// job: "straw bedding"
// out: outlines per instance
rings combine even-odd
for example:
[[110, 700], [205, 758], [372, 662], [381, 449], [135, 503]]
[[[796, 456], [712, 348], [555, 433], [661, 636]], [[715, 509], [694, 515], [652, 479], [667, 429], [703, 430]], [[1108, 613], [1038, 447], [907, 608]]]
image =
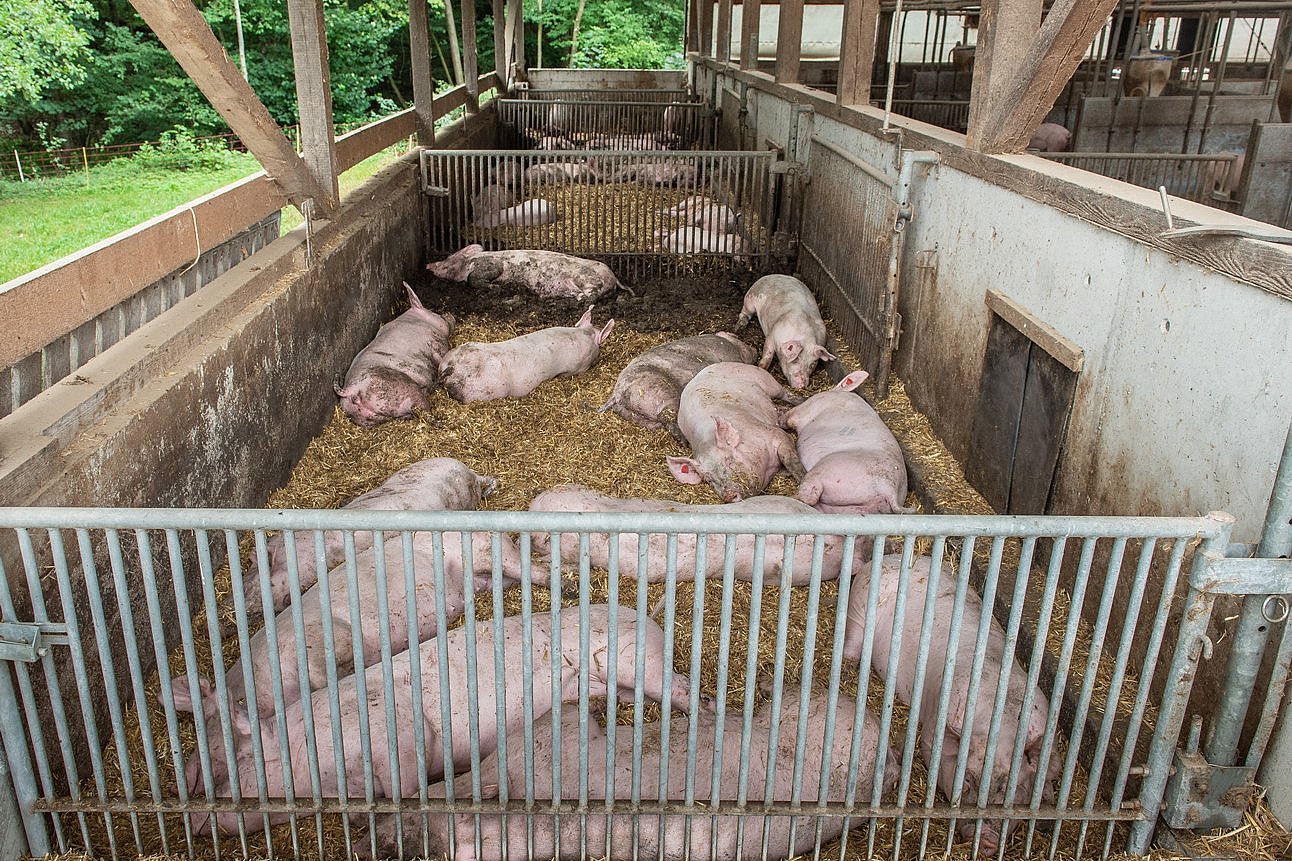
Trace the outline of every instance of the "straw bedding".
[[[365, 431], [351, 424], [339, 410], [307, 449], [287, 484], [267, 499], [269, 507], [335, 508], [377, 485], [398, 468], [430, 456], [453, 456], [480, 473], [497, 476], [500, 486], [482, 507], [495, 510], [524, 509], [538, 492], [562, 482], [579, 482], [619, 496], [661, 497], [692, 504], [717, 501], [706, 485], [678, 485], [663, 463], [666, 455], [687, 453], [667, 432], [642, 430], [611, 413], [597, 413], [624, 364], [648, 347], [684, 336], [732, 327], [749, 277], [684, 276], [639, 284], [636, 297], [623, 296], [594, 312], [597, 326], [613, 315], [619, 324], [590, 372], [546, 383], [525, 399], [461, 405], [437, 390], [427, 413]], [[675, 623], [674, 667], [687, 674], [696, 659], [702, 693], [724, 697], [729, 714], [749, 698], [763, 699], [776, 654], [781, 593], [772, 585], [756, 597], [749, 583], [734, 584], [727, 684], [717, 691], [722, 583], [706, 582], [700, 591], [693, 583], [678, 584], [674, 606], [664, 606], [664, 584], [649, 585], [645, 605], [660, 621], [671, 609]], [[453, 342], [500, 340], [547, 325], [571, 325], [583, 310], [575, 305], [545, 304], [532, 297], [473, 290], [428, 279], [417, 286], [428, 308], [452, 311], [460, 320]], [[990, 508], [965, 482], [959, 467], [909, 402], [899, 381], [878, 409], [915, 461], [939, 510], [989, 514]], [[828, 682], [837, 584], [824, 583], [815, 597], [807, 586], [789, 590], [785, 685], [793, 685], [808, 671], [821, 691]], [[911, 820], [899, 840], [894, 822], [854, 830], [843, 852], [837, 842], [825, 851], [826, 858], [910, 855], [920, 846], [922, 824]], [[1075, 858], [1079, 827], [1070, 826], [1057, 833], [1055, 855], [1050, 856], [1052, 829], [1042, 825], [1029, 854], [1025, 850], [1026, 826], [1015, 831], [1002, 856]], [[301, 819], [297, 836], [302, 856], [338, 857], [344, 850], [344, 824], [331, 816], [316, 835], [314, 819]], [[1221, 842], [1251, 850], [1251, 858], [1271, 857], [1277, 841], [1267, 812], [1258, 807], [1244, 826]], [[146, 767], [137, 714], [128, 715], [130, 757], [136, 789], [147, 795]], [[155, 675], [148, 684], [149, 720], [155, 731], [158, 762], [171, 764]], [[929, 792], [928, 776], [917, 754], [907, 803], [921, 804]], [[138, 826], [144, 846], [162, 850], [157, 816], [140, 816]], [[939, 858], [947, 845], [947, 823], [933, 822], [928, 829], [929, 858]], [[607, 572], [593, 570], [587, 586], [594, 601], [603, 601], [614, 586]], [[107, 851], [106, 830], [101, 817], [86, 817], [93, 847]], [[178, 817], [168, 817], [166, 827], [172, 851], [184, 849], [183, 827]], [[1094, 824], [1085, 840], [1085, 855], [1099, 855], [1105, 827]], [[273, 829], [273, 852], [280, 853], [294, 845], [289, 826]], [[133, 846], [129, 819], [118, 816], [115, 829], [119, 848]], [[181, 721], [181, 757], [186, 758], [196, 745], [191, 722]], [[812, 599], [820, 602], [819, 623], [813, 633], [800, 624]], [[263, 834], [250, 836], [246, 850], [250, 858], [269, 855]], [[907, 727], [906, 711], [899, 704], [891, 739], [900, 746]], [[199, 671], [209, 674], [213, 664], [209, 642], [198, 641]], [[632, 607], [637, 601], [635, 582], [619, 582], [619, 601]], [[745, 666], [751, 647], [758, 674], [754, 690], [745, 689]], [[703, 642], [691, 643], [692, 616], [702, 602]], [[577, 576], [568, 574], [561, 603], [577, 604]], [[549, 607], [550, 592], [535, 584], [534, 610], [540, 612]], [[793, 495], [793, 481], [780, 475], [767, 492]], [[505, 594], [504, 613], [519, 612], [520, 589]], [[855, 693], [858, 675], [844, 667], [843, 692]], [[494, 612], [487, 594], [480, 597], [476, 616], [487, 619]], [[873, 678], [868, 691], [872, 706], [879, 707], [883, 689]], [[213, 855], [210, 837], [194, 841], [199, 856]], [[855, 368], [855, 359], [845, 345], [835, 345], [845, 365]], [[969, 846], [954, 846], [945, 858], [969, 858]], [[223, 839], [221, 851], [242, 853], [235, 837]], [[120, 794], [122, 776], [109, 774], [109, 793]], [[808, 636], [816, 633], [812, 666], [806, 667]], [[830, 387], [825, 374], [816, 374], [811, 392]], [[1079, 771], [1072, 799], [1083, 797], [1085, 775]], [[750, 607], [760, 597], [759, 625], [753, 630]], [[1063, 633], [1056, 620], [1049, 646], [1056, 650]], [[743, 334], [756, 347], [761, 337], [755, 324]], [[183, 655], [172, 655], [170, 673], [183, 671]], [[1078, 632], [1078, 655], [1089, 648], [1088, 633]], [[219, 585], [222, 599], [231, 588], [226, 570]], [[196, 633], [206, 637], [206, 616], [199, 616]], [[225, 643], [225, 664], [236, 656], [233, 644]], [[232, 618], [226, 600], [218, 610], [226, 623]], [[109, 748], [104, 761], [114, 769], [118, 756]], [[616, 718], [631, 722], [630, 704]], [[659, 716], [658, 707], [650, 705], [646, 720]]]

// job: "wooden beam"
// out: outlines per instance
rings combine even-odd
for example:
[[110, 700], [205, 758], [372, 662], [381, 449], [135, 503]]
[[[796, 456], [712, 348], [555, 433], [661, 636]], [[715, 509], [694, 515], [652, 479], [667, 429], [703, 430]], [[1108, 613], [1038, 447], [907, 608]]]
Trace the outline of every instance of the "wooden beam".
[[461, 0], [461, 18], [463, 50], [464, 84], [468, 95], [467, 110], [473, 112], [479, 109], [478, 56], [477, 28], [474, 0]]
[[299, 208], [308, 200], [316, 200], [318, 209], [326, 211], [328, 195], [241, 74], [229, 59], [223, 47], [191, 0], [130, 0], [131, 4], [202, 92], [282, 190], [284, 196]]
[[429, 147], [434, 145], [434, 82], [432, 73], [428, 23], [427, 0], [408, 0], [408, 7], [414, 107], [416, 114], [416, 131], [419, 145]]
[[714, 50], [714, 23], [715, 11], [714, 6], [715, 0], [700, 0], [699, 13], [699, 49], [700, 53], [706, 56], [713, 56]]
[[506, 90], [509, 79], [509, 74], [507, 53], [509, 46], [509, 41], [506, 28], [505, 8], [505, 0], [492, 0], [495, 71], [499, 79], [504, 82], [502, 89]]
[[326, 200], [316, 201], [316, 215], [335, 211], [339, 198], [335, 145], [335, 137], [323, 0], [287, 0], [301, 133], [302, 156], [324, 192]]
[[1040, 27], [1042, 18], [1042, 0], [984, 0], [981, 7], [978, 41], [974, 53], [974, 62], [967, 136], [971, 148], [986, 135], [988, 122], [992, 120], [993, 107], [1004, 97], [1004, 91], [1019, 73], [1032, 41]]
[[714, 56], [721, 63], [728, 63], [731, 58], [731, 48], [732, 0], [719, 0]]
[[518, 80], [524, 80], [526, 70], [524, 39], [524, 20], [522, 0], [507, 0], [506, 22], [508, 37], [508, 56], [509, 64], [515, 63]]
[[1084, 54], [1116, 5], [1117, 0], [1055, 0], [1017, 73], [1008, 81], [1001, 81], [1000, 98], [989, 102], [989, 115], [978, 125], [982, 135], [971, 145], [985, 152], [1014, 152], [1022, 149], [1080, 63]]
[[879, 0], [845, 0], [841, 37], [837, 103], [845, 105], [868, 105], [876, 46], [876, 34], [880, 8]]
[[743, 0], [741, 5], [742, 13], [740, 51], [740, 69], [757, 69], [758, 59], [758, 44], [760, 36], [761, 0]]
[[409, 108], [349, 132], [337, 138], [337, 146], [338, 170], [343, 172], [372, 155], [407, 138], [418, 130], [418, 118], [415, 108]]
[[776, 54], [775, 81], [782, 83], [795, 83], [799, 82], [804, 4], [804, 0], [784, 0], [779, 5], [779, 19]]

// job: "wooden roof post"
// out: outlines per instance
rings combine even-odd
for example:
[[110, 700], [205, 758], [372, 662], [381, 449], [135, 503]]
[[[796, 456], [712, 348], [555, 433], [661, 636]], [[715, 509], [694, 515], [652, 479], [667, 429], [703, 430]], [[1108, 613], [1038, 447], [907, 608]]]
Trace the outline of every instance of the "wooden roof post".
[[869, 105], [872, 75], [876, 46], [876, 31], [880, 9], [879, 0], [845, 0], [845, 4], [841, 35], [840, 58], [837, 98], [838, 105]]
[[505, 92], [509, 89], [508, 64], [508, 51], [510, 47], [506, 24], [506, 20], [504, 8], [504, 0], [492, 0], [494, 46], [495, 68], [500, 84], [500, 89]]
[[466, 106], [467, 113], [473, 113], [479, 110], [479, 83], [477, 25], [474, 0], [461, 0], [460, 13], [462, 31], [463, 51], [464, 83], [469, 97]]
[[761, 0], [742, 0], [741, 8], [742, 14], [740, 52], [740, 68], [745, 70], [756, 69], [758, 65], [758, 45], [760, 37]]
[[984, 124], [989, 121], [993, 103], [1002, 98], [1004, 89], [1016, 76], [1040, 26], [1042, 14], [1042, 0], [984, 0], [981, 7], [977, 44], [975, 50], [967, 137], [969, 146], [975, 147], [987, 131]]
[[410, 45], [415, 111], [417, 118], [417, 135], [419, 144], [429, 147], [434, 145], [434, 116], [433, 103], [435, 87], [431, 69], [428, 23], [427, 0], [408, 0]]
[[710, 57], [714, 55], [714, 27], [715, 11], [714, 6], [715, 0], [700, 0], [699, 29], [699, 51], [702, 56]]
[[799, 83], [804, 0], [783, 0], [779, 5], [779, 21], [776, 52], [775, 81], [782, 83]]
[[508, 0], [507, 15], [507, 23], [511, 39], [511, 49], [509, 53], [510, 60], [516, 64], [518, 80], [525, 80], [527, 68], [525, 53], [525, 40], [523, 7], [522, 0]]
[[322, 0], [287, 0], [301, 133], [302, 156], [328, 199], [317, 202], [325, 212], [335, 207], [339, 196], [336, 164], [335, 135], [328, 63], [328, 50]]
[[336, 192], [334, 183], [329, 183], [330, 195], [302, 159], [246, 81], [191, 0], [130, 0], [131, 4], [223, 118], [282, 190], [283, 195], [300, 209], [307, 200], [315, 200], [315, 214], [328, 216], [335, 206]]
[[719, 0], [714, 57], [720, 63], [726, 64], [731, 58], [731, 45], [732, 0]]

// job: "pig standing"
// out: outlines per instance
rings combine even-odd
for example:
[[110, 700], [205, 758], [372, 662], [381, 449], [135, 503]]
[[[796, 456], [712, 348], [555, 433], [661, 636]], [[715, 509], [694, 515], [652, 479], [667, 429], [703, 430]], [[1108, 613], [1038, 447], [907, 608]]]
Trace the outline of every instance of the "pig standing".
[[598, 178], [595, 170], [588, 164], [569, 162], [551, 162], [532, 165], [526, 169], [523, 174], [525, 182], [531, 183], [588, 181], [595, 182]]
[[758, 367], [769, 368], [773, 356], [777, 357], [781, 371], [791, 388], [800, 389], [806, 387], [818, 360], [836, 359], [824, 346], [826, 331], [817, 304], [805, 285], [797, 279], [786, 275], [768, 275], [757, 280], [746, 293], [735, 331], [739, 331], [756, 315], [765, 335], [765, 343]]
[[533, 250], [484, 251], [481, 245], [473, 243], [441, 261], [426, 265], [434, 276], [452, 281], [465, 282], [476, 287], [495, 285], [527, 290], [545, 299], [570, 299], [582, 302], [593, 301], [619, 289], [630, 292], [604, 263], [551, 251]]
[[[532, 511], [728, 513], [816, 515], [815, 509], [788, 497], [772, 495], [751, 497], [742, 501], [719, 505], [690, 505], [660, 499], [620, 498], [607, 495], [582, 485], [568, 483], [540, 493], [528, 507]], [[810, 583], [815, 539], [808, 534], [792, 542], [791, 584], [799, 585]], [[784, 557], [785, 535], [767, 535], [761, 568], [763, 584], [779, 583]], [[683, 533], [676, 537], [676, 580], [693, 580], [697, 569], [697, 535]], [[734, 578], [751, 582], [755, 580], [755, 536], [751, 534], [735, 535]], [[651, 533], [648, 538], [647, 581], [662, 582], [667, 578], [667, 534]], [[631, 532], [617, 535], [619, 575], [638, 578], [638, 533]], [[705, 539], [705, 578], [721, 578], [725, 572], [726, 535], [714, 534]], [[827, 536], [823, 541], [821, 580], [835, 579], [840, 572], [844, 543], [843, 536]], [[609, 569], [610, 537], [606, 532], [588, 534], [590, 565]], [[561, 533], [560, 550], [562, 560], [574, 564], [579, 558], [579, 533]], [[534, 533], [533, 546], [544, 553], [550, 551], [549, 533]]]
[[747, 257], [749, 253], [748, 245], [743, 238], [733, 233], [712, 231], [694, 226], [686, 226], [670, 230], [666, 227], [655, 233], [660, 250], [676, 254], [721, 253], [731, 254], [739, 258]]
[[477, 227], [494, 228], [501, 226], [530, 227], [552, 223], [558, 220], [559, 214], [555, 206], [545, 199], [531, 199], [505, 209], [484, 212], [475, 219], [474, 223]]
[[734, 232], [738, 221], [737, 213], [725, 205], [721, 205], [704, 195], [692, 195], [671, 208], [661, 211], [665, 216], [682, 219], [685, 224], [698, 226], [712, 232], [725, 233]]
[[494, 183], [486, 186], [471, 199], [472, 209], [477, 225], [484, 218], [513, 206], [517, 203], [517, 195], [507, 186]]
[[446, 392], [462, 403], [513, 397], [523, 397], [547, 380], [584, 371], [591, 367], [599, 356], [600, 347], [612, 331], [616, 321], [612, 319], [599, 331], [592, 325], [592, 306], [590, 306], [574, 327], [552, 327], [496, 343], [467, 342], [453, 349], [445, 356], [441, 366], [442, 380]]
[[719, 362], [753, 363], [757, 352], [728, 331], [682, 339], [651, 348], [630, 361], [619, 375], [611, 395], [599, 411], [611, 410], [630, 422], [652, 429], [661, 428], [669, 430], [679, 441], [683, 441], [677, 425], [677, 412], [682, 390], [703, 367]]
[[1072, 134], [1066, 127], [1056, 123], [1043, 123], [1035, 130], [1026, 148], [1043, 152], [1066, 152], [1070, 146]]
[[[454, 458], [431, 458], [416, 462], [395, 472], [377, 488], [354, 499], [342, 508], [353, 510], [474, 510], [498, 486], [495, 478], [478, 474]], [[288, 552], [283, 534], [268, 539], [269, 577], [275, 612], [281, 611], [289, 601]], [[313, 532], [296, 532], [294, 539], [299, 581], [302, 589], [311, 587], [317, 580], [315, 541]], [[324, 536], [324, 562], [329, 569], [342, 561], [344, 552], [344, 533], [337, 531], [325, 531]], [[260, 608], [260, 588], [258, 579], [248, 577], [244, 585], [249, 608]], [[355, 531], [353, 540], [357, 553], [371, 547], [373, 540], [371, 532]]]
[[612, 174], [611, 181], [616, 182], [636, 181], [651, 185], [694, 185], [698, 176], [696, 166], [680, 162], [664, 161], [643, 161], [620, 168]]
[[[1027, 686], [1027, 671], [1012, 658], [1006, 677], [1007, 691], [999, 730], [993, 739], [990, 733], [993, 711], [1005, 656], [1005, 634], [992, 618], [975, 703], [967, 702], [977, 634], [984, 609], [980, 597], [967, 586], [958, 642], [948, 642], [957, 586], [956, 574], [944, 558], [934, 597], [930, 646], [922, 688], [916, 692], [917, 651], [929, 589], [931, 558], [916, 556], [911, 565], [903, 619], [895, 619], [902, 556], [898, 554], [883, 558], [876, 617], [867, 619], [871, 562], [858, 558], [849, 597], [843, 654], [849, 660], [860, 661], [867, 627], [874, 629], [871, 668], [886, 678], [896, 624], [902, 627], [901, 655], [895, 681], [897, 698], [909, 705], [918, 694], [921, 751], [930, 772], [936, 772], [938, 785], [949, 800], [954, 794], [956, 765], [962, 743], [970, 746], [960, 804], [977, 806], [981, 781], [991, 780], [986, 804], [1003, 805], [1018, 733], [1024, 733], [1022, 758], [1014, 802], [1029, 803], [1039, 774], [1045, 784], [1044, 797], [1049, 799], [1060, 760], [1052, 756], [1047, 768], [1039, 760], [1049, 713], [1048, 700], [1039, 688], [1034, 688], [1030, 712], [1020, 719]], [[938, 762], [932, 761], [940, 694], [949, 660], [954, 658], [955, 664], [950, 686], [947, 718]], [[1001, 822], [984, 822], [980, 848], [987, 854], [995, 853], [1001, 841]], [[972, 838], [976, 826], [973, 820], [960, 822], [961, 837]], [[996, 744], [990, 767], [984, 760], [989, 740]], [[970, 716], [973, 724], [967, 736], [964, 727]]]
[[[442, 533], [442, 590], [437, 590], [432, 532], [418, 532], [413, 534], [413, 561], [417, 643], [432, 638], [437, 634], [437, 603], [443, 606], [446, 622], [455, 622], [465, 611], [467, 600], [463, 573], [472, 574], [475, 592], [492, 587], [495, 563], [505, 585], [521, 582], [521, 559], [513, 539], [500, 534], [500, 554], [495, 560], [490, 533], [472, 533], [469, 539], [470, 559], [464, 557], [461, 532]], [[357, 554], [355, 561], [362, 651], [366, 667], [382, 661], [381, 630], [386, 629], [392, 654], [409, 648], [408, 597], [403, 560], [403, 541], [393, 532], [385, 541], [383, 574], [375, 548], [370, 547]], [[322, 637], [324, 613], [331, 619], [335, 673], [341, 677], [355, 672], [348, 568], [342, 563], [329, 573], [329, 593], [322, 595], [317, 583], [303, 594], [300, 604], [307, 670], [306, 693], [326, 687], [328, 660]], [[271, 684], [273, 675], [268, 653], [272, 648], [279, 656], [283, 700], [288, 706], [302, 697], [293, 608], [286, 608], [276, 618], [276, 645], [270, 645], [267, 626], [251, 637], [249, 653], [242, 656], [253, 672], [258, 713], [272, 717], [275, 707]], [[227, 682], [231, 700], [240, 705], [248, 701], [243, 663], [235, 663], [228, 672]], [[376, 599], [379, 576], [386, 592], [387, 612], [381, 616]]]
[[873, 408], [862, 398], [852, 392], [868, 377], [866, 371], [855, 371], [844, 378], [834, 389], [814, 395], [783, 415], [783, 426], [797, 433], [797, 452], [807, 472], [799, 486], [797, 498], [822, 512], [863, 514], [912, 513], [903, 504], [907, 494], [907, 474], [903, 453], [896, 439]]
[[[816, 845], [818, 821], [808, 816], [735, 816], [642, 815], [636, 824], [631, 814], [538, 814], [533, 819], [532, 858], [581, 859], [581, 828], [586, 825], [587, 857], [628, 857], [634, 844], [641, 858], [683, 859], [782, 859], [807, 853]], [[857, 798], [870, 799], [876, 762], [883, 744], [885, 757], [881, 793], [889, 793], [898, 783], [898, 753], [879, 738], [879, 719], [867, 710], [857, 713], [853, 699], [840, 695], [833, 703], [818, 693], [808, 700], [806, 720], [800, 730], [807, 736], [799, 799], [805, 805], [846, 799], [854, 730], [861, 737], [855, 771]], [[632, 780], [633, 733], [619, 727], [612, 750], [614, 769], [607, 774], [608, 737], [603, 730], [589, 728], [586, 778], [580, 766], [581, 735], [576, 721], [561, 720], [560, 784], [553, 775], [556, 758], [548, 722], [540, 722], [534, 737], [534, 795], [541, 800], [552, 798], [557, 784], [562, 799], [578, 798], [582, 779], [590, 801], [604, 801], [608, 783], [619, 801], [628, 801]], [[785, 693], [778, 715], [766, 703], [755, 711], [749, 735], [747, 803], [788, 802], [794, 798], [794, 753], [800, 732], [798, 691]], [[695, 743], [694, 797], [706, 804], [716, 795], [729, 808], [737, 801], [744, 718], [732, 716], [719, 725], [714, 717], [700, 714]], [[675, 721], [671, 727], [667, 750], [663, 749], [662, 724], [644, 725], [640, 778], [643, 800], [657, 800], [664, 763], [669, 765], [664, 796], [679, 803], [687, 797], [688, 727]], [[482, 814], [479, 819], [481, 854], [475, 855], [476, 816], [455, 815], [455, 861], [495, 861], [526, 854], [530, 831], [526, 817], [512, 814], [504, 825], [500, 814]], [[523, 795], [526, 777], [523, 739], [509, 740], [507, 747], [480, 764], [485, 789], [497, 796], [498, 775], [504, 766], [512, 796]], [[429, 817], [432, 856], [449, 850], [448, 815]], [[821, 817], [821, 843], [827, 843], [843, 832], [843, 817]], [[464, 775], [454, 784], [455, 797], [472, 797], [471, 775]], [[836, 714], [831, 749], [824, 747], [829, 712]], [[712, 776], [721, 742], [720, 786], [712, 786]], [[824, 799], [819, 787], [823, 773], [828, 777]], [[773, 775], [770, 795], [766, 784], [769, 772]], [[773, 726], [779, 727], [773, 747]]]
[[360, 427], [370, 428], [390, 420], [411, 415], [415, 410], [429, 408], [428, 390], [434, 387], [440, 359], [447, 350], [455, 321], [451, 315], [441, 316], [426, 309], [409, 285], [404, 283], [411, 308], [398, 317], [382, 326], [372, 341], [354, 358], [346, 375], [344, 385], [335, 389], [344, 412]]
[[[409, 651], [394, 656], [388, 667], [374, 666], [363, 672], [367, 700], [359, 700], [356, 674], [338, 681], [339, 724], [343, 729], [345, 774], [338, 775], [328, 690], [321, 690], [285, 709], [288, 738], [278, 739], [275, 721], [258, 721], [254, 728], [245, 710], [233, 706], [229, 712], [234, 748], [226, 753], [221, 715], [210, 682], [200, 678], [202, 722], [210, 752], [213, 798], [228, 799], [235, 779], [244, 799], [258, 797], [252, 732], [260, 733], [269, 798], [285, 797], [283, 754], [288, 758], [297, 796], [309, 794], [310, 765], [302, 731], [307, 719], [313, 722], [322, 797], [365, 797], [364, 762], [371, 764], [375, 798], [414, 799], [420, 782], [411, 753], [416, 748], [412, 719], [414, 682]], [[525, 721], [521, 693], [523, 616], [502, 619], [503, 676], [495, 675], [494, 623], [481, 623], [472, 642], [462, 627], [441, 634], [447, 648], [448, 666], [439, 666], [439, 638], [425, 641], [418, 647], [427, 780], [439, 780], [447, 771], [442, 740], [451, 731], [451, 767], [458, 772], [472, 761], [469, 721], [474, 718], [481, 757], [495, 751], [499, 737], [498, 704], [504, 705], [504, 729], [509, 736], [518, 732]], [[634, 696], [638, 624], [645, 636], [644, 696], [685, 711], [691, 707], [688, 679], [675, 673], [671, 691], [664, 691], [665, 634], [656, 623], [622, 607], [614, 618], [604, 604], [590, 607], [587, 632], [591, 659], [586, 669], [590, 697], [606, 696], [612, 661], [621, 698]], [[554, 701], [578, 700], [580, 684], [580, 608], [569, 608], [559, 613], [559, 647], [550, 616], [536, 613], [532, 618], [532, 708], [535, 715], [549, 711]], [[197, 713], [198, 709], [185, 675], [170, 682], [177, 710]], [[186, 765], [187, 786], [194, 797], [206, 794], [199, 753], [195, 751]], [[474, 656], [479, 697], [473, 709], [468, 703], [468, 651]], [[443, 671], [451, 698], [450, 727], [441, 724], [440, 678]], [[224, 834], [238, 834], [238, 817], [232, 813], [218, 813], [213, 827]], [[358, 709], [368, 711], [371, 748], [363, 751], [358, 738]], [[194, 834], [208, 833], [212, 825], [209, 817], [194, 816]], [[411, 754], [400, 758], [397, 782], [389, 756], [390, 748]], [[263, 827], [264, 818], [253, 814], [245, 819], [249, 832]], [[393, 702], [387, 703], [384, 676], [388, 671], [393, 678]], [[608, 638], [612, 625], [617, 633], [617, 654], [609, 655]], [[554, 651], [558, 655], [559, 681], [554, 688], [551, 670]], [[268, 814], [270, 825], [288, 820], [288, 813]], [[395, 726], [387, 725], [387, 704], [395, 711]], [[236, 778], [230, 776], [228, 754], [234, 756]]]
[[746, 364], [725, 362], [710, 365], [701, 370], [682, 392], [678, 414], [678, 427], [691, 446], [697, 458], [671, 457], [667, 459], [670, 470], [678, 481], [689, 484], [707, 481], [725, 503], [746, 497], [761, 494], [782, 466], [797, 480], [803, 479], [804, 470], [790, 438], [781, 427], [773, 398], [792, 404], [800, 403], [802, 399], [786, 390], [765, 371]]

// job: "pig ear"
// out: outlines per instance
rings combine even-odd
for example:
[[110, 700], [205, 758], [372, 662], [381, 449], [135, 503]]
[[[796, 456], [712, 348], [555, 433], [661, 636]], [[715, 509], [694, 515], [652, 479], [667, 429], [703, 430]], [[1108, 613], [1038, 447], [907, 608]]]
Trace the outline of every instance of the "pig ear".
[[715, 424], [718, 440], [728, 447], [733, 449], [739, 446], [741, 439], [739, 431], [727, 421], [720, 417], [715, 417]]
[[595, 306], [590, 305], [578, 321], [576, 322], [575, 327], [590, 327], [592, 324], [592, 311]]
[[598, 345], [603, 344], [609, 336], [615, 325], [615, 320], [612, 318], [595, 337]]
[[821, 360], [836, 360], [837, 358], [834, 354], [830, 353], [824, 346], [818, 345], [816, 349], [817, 358]]
[[480, 494], [482, 498], [487, 497], [497, 490], [498, 484], [497, 478], [491, 476], [477, 475], [477, 482]]
[[792, 340], [781, 343], [781, 348], [785, 356], [791, 359], [799, 355], [803, 348], [801, 340]]
[[850, 373], [839, 382], [836, 388], [846, 391], [852, 391], [858, 388], [869, 376], [865, 370], [858, 370]]
[[465, 247], [458, 252], [465, 259], [469, 259], [479, 254], [484, 250], [482, 244], [475, 243]]
[[697, 462], [690, 458], [673, 456], [669, 456], [667, 460], [670, 470], [678, 482], [686, 484], [697, 484], [702, 481]]

